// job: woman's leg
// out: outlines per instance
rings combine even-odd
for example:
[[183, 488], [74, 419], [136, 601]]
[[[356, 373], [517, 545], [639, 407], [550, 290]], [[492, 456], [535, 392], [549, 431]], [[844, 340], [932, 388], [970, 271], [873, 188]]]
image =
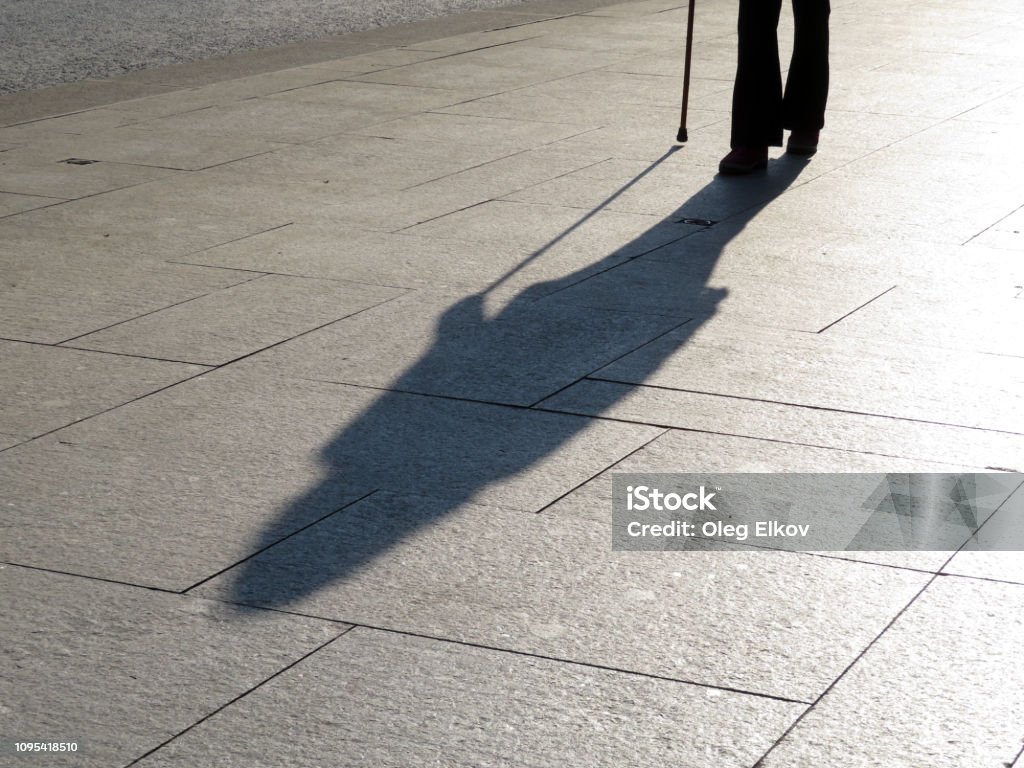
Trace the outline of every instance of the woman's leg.
[[824, 125], [824, 118], [829, 82], [829, 64], [828, 60], [829, 38], [828, 24], [830, 11], [829, 0], [793, 0], [795, 26], [794, 47], [783, 100], [783, 122], [786, 129], [804, 132], [820, 130]]
[[783, 95], [777, 36], [777, 30], [782, 0], [740, 0], [738, 28], [738, 63], [733, 98], [731, 147], [749, 147], [782, 146], [783, 113], [782, 109]]

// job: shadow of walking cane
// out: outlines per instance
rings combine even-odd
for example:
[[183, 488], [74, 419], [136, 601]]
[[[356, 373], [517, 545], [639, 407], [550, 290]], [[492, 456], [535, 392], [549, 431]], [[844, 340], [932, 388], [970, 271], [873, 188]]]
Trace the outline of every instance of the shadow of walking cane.
[[[675, 148], [485, 289], [455, 302], [440, 316], [430, 347], [378, 397], [320, 450], [323, 479], [280, 511], [275, 521], [256, 536], [253, 556], [229, 572], [230, 598], [235, 603], [273, 607], [292, 606], [341, 581], [420, 530], [472, 501], [537, 513], [571, 488], [537, 485], [534, 470], [543, 461], [546, 473], [559, 481], [558, 462], [585, 443], [596, 420], [530, 407], [636, 348], [670, 332], [675, 343], [639, 363], [642, 381], [713, 316], [728, 290], [708, 284], [723, 248], [765, 204], [786, 190], [805, 166], [799, 162], [781, 161], [761, 179], [739, 182], [717, 177], [657, 225], [591, 265], [556, 279], [535, 283], [513, 295], [492, 317], [485, 314], [485, 301], [500, 287], [573, 233], [586, 228], [596, 216], [652, 172], [679, 148]], [[682, 304], [694, 308], [688, 315], [644, 313], [643, 301], [629, 281], [615, 282], [616, 271], [664, 245], [670, 240]], [[688, 251], [686, 238], [699, 230], [678, 220], [709, 199], [737, 211], [727, 218], [730, 236]], [[599, 275], [620, 303], [637, 307], [636, 311], [601, 311], [563, 301], [570, 289], [584, 284]], [[377, 503], [363, 501], [337, 510], [294, 535], [287, 535], [309, 524], [309, 509], [356, 480], [374, 490]], [[609, 347], [609, 323], [632, 334], [629, 347]], [[623, 398], [629, 387], [605, 390], [603, 410]], [[458, 394], [468, 380], [476, 396]], [[650, 233], [676, 233], [652, 243]], [[560, 376], [548, 376], [549, 368], [561, 368]]]

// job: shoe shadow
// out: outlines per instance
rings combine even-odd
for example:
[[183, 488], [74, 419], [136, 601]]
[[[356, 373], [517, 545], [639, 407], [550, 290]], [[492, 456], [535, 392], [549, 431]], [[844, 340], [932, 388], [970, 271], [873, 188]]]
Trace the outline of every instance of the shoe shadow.
[[[560, 242], [594, 224], [597, 216], [667, 158], [672, 151], [484, 290], [455, 302], [441, 315], [428, 350], [319, 451], [323, 479], [287, 505], [253, 542], [254, 555], [226, 573], [227, 599], [236, 604], [286, 609], [345, 579], [420, 530], [471, 501], [536, 513], [568, 491], [560, 471], [564, 454], [586, 444], [595, 419], [538, 409], [543, 400], [657, 338], [657, 353], [638, 355], [631, 372], [643, 381], [716, 314], [729, 289], [709, 284], [724, 247], [770, 202], [791, 186], [806, 164], [788, 157], [774, 162], [768, 172], [744, 179], [714, 178], [673, 213], [610, 254], [560, 278], [533, 283], [511, 295], [496, 314], [488, 314], [487, 304], [531, 263], [544, 259]], [[356, 487], [377, 498], [374, 514], [334, 531], [326, 522], [346, 515], [354, 502], [341, 506], [342, 495]], [[590, 402], [599, 414], [629, 394], [630, 386], [597, 388]], [[655, 269], [660, 306], [645, 306], [644, 269]], [[335, 498], [331, 513], [310, 524], [310, 509], [323, 508], [325, 498]], [[417, 504], [394, 503], [393, 494], [428, 498]], [[594, 466], [595, 475], [608, 465]]]

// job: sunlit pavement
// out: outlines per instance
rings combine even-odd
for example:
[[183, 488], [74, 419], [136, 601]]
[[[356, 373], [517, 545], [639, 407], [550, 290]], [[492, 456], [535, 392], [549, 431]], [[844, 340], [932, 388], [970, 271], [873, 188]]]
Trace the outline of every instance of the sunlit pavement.
[[[1024, 155], [1024, 28], [1018, 5], [1002, 0], [833, 3], [830, 108], [819, 154], [806, 161], [773, 148], [768, 170], [742, 179], [715, 175], [728, 143], [736, 4], [703, 0], [697, 6], [687, 144], [677, 147], [686, 5], [675, 1], [547, 0], [126, 77], [0, 97], [0, 617], [0, 766], [602, 766], [991, 768], [1024, 767], [1024, 556], [1019, 552], [800, 552], [707, 542], [676, 553], [611, 550], [612, 475], [619, 473], [967, 473], [1024, 471]], [[75, 753], [17, 754], [37, 743], [77, 746]], [[1024, 489], [1017, 487], [999, 509], [1022, 515]], [[785, 59], [792, 23], [786, 7], [780, 32]]]

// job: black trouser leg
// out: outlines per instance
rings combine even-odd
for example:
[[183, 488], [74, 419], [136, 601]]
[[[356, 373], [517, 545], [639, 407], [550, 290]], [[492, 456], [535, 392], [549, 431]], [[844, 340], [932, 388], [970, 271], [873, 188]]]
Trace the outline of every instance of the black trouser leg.
[[792, 130], [820, 130], [824, 125], [824, 118], [829, 82], [829, 65], [828, 61], [829, 33], [828, 24], [830, 12], [829, 0], [792, 0], [795, 24], [794, 47], [783, 100], [783, 123], [785, 128]]
[[733, 97], [731, 144], [733, 148], [740, 146], [782, 146], [783, 117], [782, 107], [783, 95], [777, 36], [777, 30], [782, 0], [740, 0], [738, 28], [738, 65]]

